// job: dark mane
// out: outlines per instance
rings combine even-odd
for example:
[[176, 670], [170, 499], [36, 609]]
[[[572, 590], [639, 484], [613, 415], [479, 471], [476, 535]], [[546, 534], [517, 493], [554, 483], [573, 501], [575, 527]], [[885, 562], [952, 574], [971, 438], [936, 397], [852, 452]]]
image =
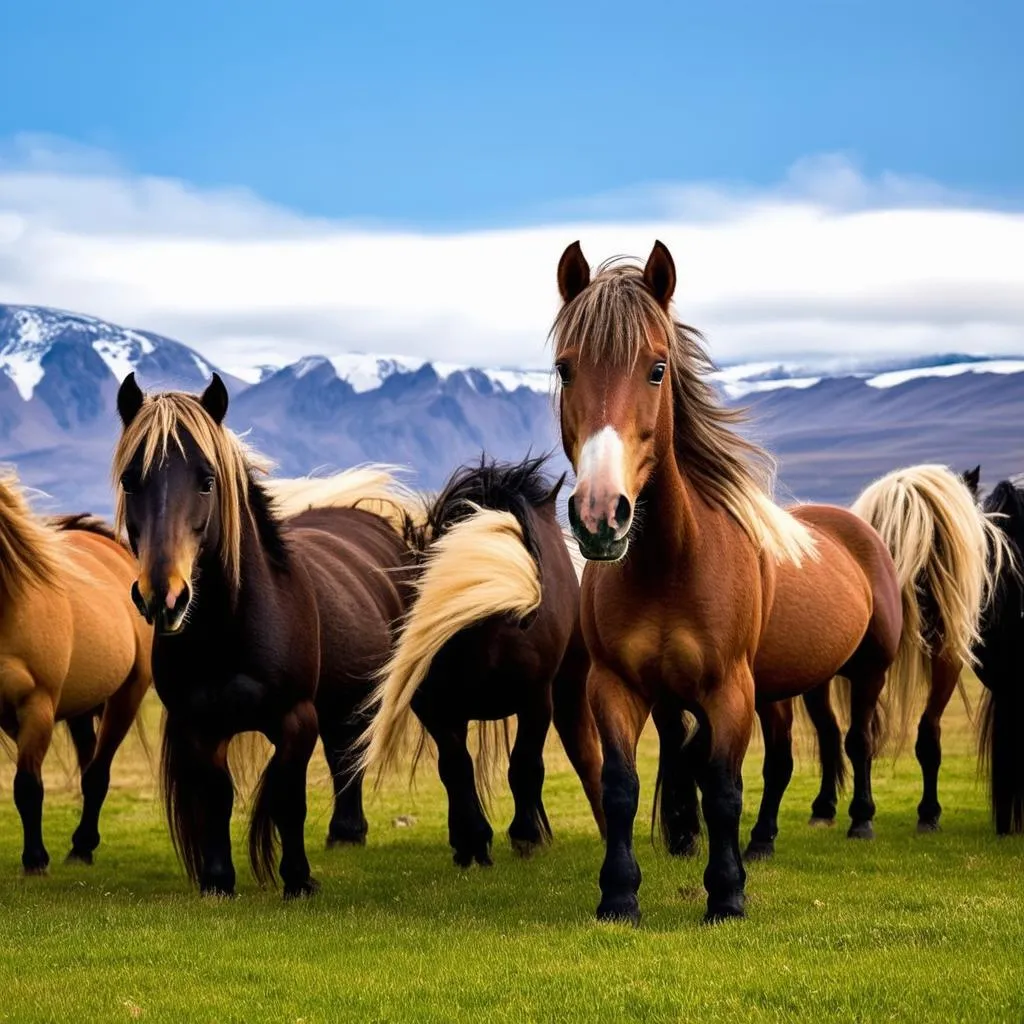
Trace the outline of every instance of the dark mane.
[[78, 531], [96, 534], [127, 548], [126, 542], [118, 536], [112, 526], [101, 518], [88, 513], [78, 513], [52, 516], [47, 518], [48, 525], [59, 531]]
[[520, 524], [527, 549], [536, 562], [540, 565], [540, 553], [531, 511], [552, 502], [564, 482], [565, 474], [553, 483], [542, 471], [550, 456], [527, 457], [518, 463], [507, 463], [489, 460], [482, 454], [479, 464], [460, 467], [452, 474], [427, 512], [421, 547], [425, 546], [472, 513], [473, 505], [512, 514]]
[[259, 483], [250, 474], [248, 484], [248, 503], [252, 521], [264, 551], [271, 564], [282, 570], [288, 567], [290, 554], [281, 520], [276, 515], [273, 499]]

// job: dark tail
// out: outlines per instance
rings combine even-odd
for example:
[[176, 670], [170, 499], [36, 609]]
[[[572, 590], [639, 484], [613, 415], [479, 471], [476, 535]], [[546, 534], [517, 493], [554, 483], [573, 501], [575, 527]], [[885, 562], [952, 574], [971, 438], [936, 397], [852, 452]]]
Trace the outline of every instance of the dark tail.
[[271, 775], [276, 770], [273, 757], [264, 770], [256, 787], [250, 821], [249, 840], [249, 857], [252, 872], [259, 886], [274, 886], [277, 882], [276, 864], [277, 860], [278, 838], [271, 814]]
[[190, 738], [168, 717], [165, 724], [161, 753], [161, 787], [172, 844], [190, 882], [198, 885], [201, 869], [201, 841], [204, 819], [204, 788], [196, 768], [197, 760]]
[[[672, 837], [680, 833], [681, 810], [678, 799], [665, 799], [665, 776], [686, 787], [695, 786], [694, 773], [697, 765], [706, 754], [705, 750], [696, 748], [705, 741], [701, 734], [708, 735], [708, 729], [701, 726], [695, 717], [689, 724], [681, 725], [678, 734], [663, 735], [659, 728], [659, 759], [653, 799], [651, 819], [651, 840], [653, 844], [659, 841], [673, 853], [679, 852], [671, 850]], [[698, 830], [703, 832], [703, 820], [699, 795], [694, 788], [693, 813]]]
[[1002, 679], [1001, 684], [995, 691], [986, 689], [982, 702], [980, 738], [980, 768], [988, 777], [992, 812], [997, 834], [1004, 835], [1024, 832], [1024, 698], [1024, 688]]

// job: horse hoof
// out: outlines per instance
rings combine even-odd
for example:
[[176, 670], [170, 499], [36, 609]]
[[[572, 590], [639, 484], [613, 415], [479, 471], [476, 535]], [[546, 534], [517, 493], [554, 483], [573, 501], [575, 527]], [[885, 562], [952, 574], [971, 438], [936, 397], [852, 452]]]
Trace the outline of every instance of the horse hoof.
[[236, 894], [233, 888], [231, 889], [216, 885], [210, 885], [200, 888], [200, 895], [202, 899], [219, 900], [227, 900], [234, 899]]
[[732, 920], [744, 919], [746, 915], [744, 910], [742, 898], [737, 902], [719, 904], [713, 907], [709, 906], [702, 923], [709, 926]]
[[23, 866], [23, 875], [26, 877], [40, 877], [48, 875], [48, 864], [43, 864], [41, 865]]
[[871, 840], [875, 838], [873, 826], [870, 821], [852, 823], [847, 834], [847, 838], [856, 839]]
[[366, 847], [366, 834], [336, 835], [329, 834], [326, 839], [326, 849], [331, 849], [339, 847]]
[[931, 820], [919, 820], [917, 824], [917, 832], [921, 834], [935, 833], [940, 831], [939, 821], [936, 819]]
[[510, 842], [513, 852], [520, 857], [524, 859], [528, 859], [542, 848], [543, 844], [541, 840], [537, 839], [514, 838], [510, 837]]
[[321, 887], [320, 883], [311, 876], [306, 880], [300, 884], [289, 885], [284, 888], [283, 895], [283, 899], [289, 900], [314, 896], [320, 891]]
[[699, 851], [699, 835], [689, 835], [687, 836], [679, 837], [669, 843], [668, 848], [669, 855], [673, 857], [686, 858], [691, 858], [697, 855]]
[[93, 853], [89, 851], [72, 849], [65, 859], [65, 864], [71, 865], [78, 864], [88, 866], [93, 865], [94, 861]]
[[748, 862], [768, 860], [774, 856], [775, 849], [773, 840], [751, 840], [743, 854], [743, 860]]
[[489, 868], [493, 866], [493, 861], [488, 851], [483, 851], [474, 855], [474, 859], [479, 867]]
[[602, 922], [621, 923], [628, 923], [635, 927], [639, 925], [640, 919], [640, 912], [638, 900], [635, 896], [629, 896], [602, 900], [596, 912], [597, 919]]
[[814, 828], [830, 828], [835, 826], [835, 817], [825, 818], [812, 815], [808, 822], [809, 827]]

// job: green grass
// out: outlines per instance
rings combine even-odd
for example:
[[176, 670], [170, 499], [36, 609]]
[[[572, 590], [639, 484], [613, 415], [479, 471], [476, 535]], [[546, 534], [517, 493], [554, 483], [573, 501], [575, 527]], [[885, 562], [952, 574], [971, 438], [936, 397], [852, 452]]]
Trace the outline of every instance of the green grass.
[[[809, 745], [804, 744], [784, 807], [776, 859], [748, 869], [748, 920], [704, 928], [703, 859], [676, 863], [651, 847], [647, 831], [656, 745], [648, 734], [642, 745], [642, 811], [637, 823], [643, 919], [639, 930], [593, 922], [602, 849], [577, 782], [553, 744], [546, 796], [555, 845], [527, 863], [514, 859], [503, 838], [511, 807], [503, 797], [493, 815], [499, 835], [493, 869], [460, 872], [451, 865], [446, 839], [444, 801], [431, 763], [423, 766], [414, 795], [398, 782], [370, 803], [371, 838], [366, 849], [327, 851], [322, 847], [329, 811], [325, 771], [317, 754], [307, 832], [311, 861], [324, 890], [313, 900], [284, 904], [277, 893], [255, 889], [243, 859], [242, 822], [235, 822], [240, 895], [235, 901], [207, 901], [190, 892], [173, 858], [150, 777], [133, 738], [119, 762], [102, 824], [103, 842], [92, 869], [61, 864], [78, 813], [74, 783], [55, 757], [49, 769], [45, 832], [54, 863], [47, 878], [19, 877], [20, 827], [11, 799], [9, 769], [0, 771], [0, 1020], [21, 1021], [626, 1021], [1024, 1021], [1024, 842], [994, 838], [976, 772], [970, 731], [958, 705], [947, 718], [940, 796], [945, 808], [942, 833], [917, 837], [914, 827], [920, 776], [910, 759], [876, 765], [877, 838], [872, 844], [845, 840], [845, 810], [836, 830], [810, 830], [805, 823], [817, 782]], [[754, 743], [747, 764], [745, 835], [760, 795], [760, 746]], [[411, 828], [392, 827], [399, 813], [417, 817]]]

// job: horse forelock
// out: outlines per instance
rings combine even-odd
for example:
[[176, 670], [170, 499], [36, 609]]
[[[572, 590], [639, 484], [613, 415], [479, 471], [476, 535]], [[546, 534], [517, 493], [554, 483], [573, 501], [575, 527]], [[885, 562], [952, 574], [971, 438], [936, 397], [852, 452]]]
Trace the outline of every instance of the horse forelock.
[[815, 553], [814, 541], [806, 527], [773, 503], [776, 462], [766, 450], [736, 432], [735, 427], [746, 419], [744, 410], [724, 407], [707, 376], [715, 370], [700, 331], [675, 319], [670, 312], [663, 309], [645, 283], [642, 266], [628, 257], [614, 257], [600, 265], [589, 285], [561, 309], [551, 330], [556, 358], [571, 350], [582, 360], [601, 362], [631, 370], [643, 352], [651, 350], [659, 339], [667, 346], [670, 379], [673, 395], [673, 448], [680, 468], [704, 500], [729, 512], [759, 550], [764, 550], [777, 560], [800, 562], [803, 555]]
[[187, 457], [184, 435], [189, 437], [213, 469], [217, 484], [220, 534], [220, 554], [229, 581], [236, 590], [240, 586], [241, 563], [241, 540], [244, 517], [255, 522], [250, 497], [250, 485], [258, 474], [266, 474], [270, 463], [246, 445], [237, 435], [212, 419], [196, 396], [180, 392], [167, 392], [147, 397], [135, 418], [123, 431], [115, 450], [112, 473], [116, 490], [115, 527], [120, 535], [125, 531], [125, 501], [121, 478], [141, 452], [141, 472], [144, 477], [167, 459], [173, 444], [183, 457]]

